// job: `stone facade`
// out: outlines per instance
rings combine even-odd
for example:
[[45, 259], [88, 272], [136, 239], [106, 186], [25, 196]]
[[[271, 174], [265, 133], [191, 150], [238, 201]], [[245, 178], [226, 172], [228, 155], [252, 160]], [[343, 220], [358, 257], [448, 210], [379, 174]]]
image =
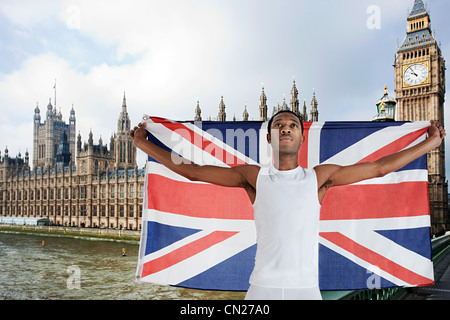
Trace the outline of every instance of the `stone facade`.
[[[428, 11], [421, 0], [415, 0], [413, 9], [407, 19], [407, 34], [404, 42], [397, 52], [394, 65], [395, 69], [395, 89], [397, 104], [397, 112], [396, 121], [425, 121], [436, 120], [443, 124], [444, 120], [445, 80], [445, 62], [440, 48], [431, 31], [431, 19]], [[444, 142], [439, 149], [431, 151], [428, 155], [429, 187], [431, 222], [432, 234], [438, 234], [446, 230], [450, 230], [450, 224], [448, 210], [448, 188], [445, 176], [445, 147]]]
[[111, 136], [109, 150], [100, 137], [99, 145], [94, 145], [92, 132], [89, 133], [88, 143], [82, 145], [81, 134], [78, 135], [76, 149], [76, 166], [74, 165], [75, 145], [74, 135], [75, 127], [75, 113], [72, 107], [68, 125], [64, 123], [60, 114], [49, 103], [46, 122], [41, 125], [39, 108], [35, 109], [35, 119], [33, 171], [30, 166], [28, 152], [23, 160], [20, 154], [15, 158], [10, 158], [6, 149], [2, 159], [0, 156], [0, 216], [23, 217], [39, 217], [51, 219], [53, 225], [87, 227], [99, 227], [138, 230], [141, 225], [141, 218], [144, 190], [145, 170], [136, 168], [136, 150], [129, 135], [130, 127], [130, 120], [128, 116], [125, 95], [118, 121], [117, 132]]

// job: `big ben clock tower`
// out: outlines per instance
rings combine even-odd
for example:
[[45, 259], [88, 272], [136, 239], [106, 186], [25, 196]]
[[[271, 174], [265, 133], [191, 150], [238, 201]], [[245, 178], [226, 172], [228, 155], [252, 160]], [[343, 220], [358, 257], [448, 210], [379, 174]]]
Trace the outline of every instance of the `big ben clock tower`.
[[[444, 124], [445, 76], [445, 62], [437, 42], [432, 33], [430, 24], [431, 20], [428, 12], [422, 0], [415, 0], [413, 8], [407, 19], [407, 32], [405, 41], [397, 52], [395, 64], [395, 91], [397, 103], [397, 121], [422, 121], [437, 120]], [[445, 175], [445, 148], [443, 143], [440, 148], [428, 153], [429, 192], [430, 200], [431, 226], [432, 233], [437, 234], [449, 229], [448, 206], [447, 185]]]

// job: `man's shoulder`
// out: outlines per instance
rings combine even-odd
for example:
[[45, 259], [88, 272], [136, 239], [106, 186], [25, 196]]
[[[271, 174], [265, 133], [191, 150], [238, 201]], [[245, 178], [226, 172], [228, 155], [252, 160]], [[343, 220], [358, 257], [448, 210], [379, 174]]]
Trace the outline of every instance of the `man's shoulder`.
[[261, 168], [259, 165], [244, 165], [236, 167], [235, 167], [236, 169], [243, 173], [252, 175], [255, 174], [257, 175], [259, 172]]

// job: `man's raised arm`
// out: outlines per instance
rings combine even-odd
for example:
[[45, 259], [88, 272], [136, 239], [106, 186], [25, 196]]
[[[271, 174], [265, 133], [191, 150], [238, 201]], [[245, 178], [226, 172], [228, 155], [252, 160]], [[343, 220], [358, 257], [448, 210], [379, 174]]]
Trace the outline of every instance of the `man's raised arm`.
[[255, 168], [249, 168], [250, 166], [227, 168], [215, 166], [200, 166], [184, 158], [177, 159], [177, 163], [174, 163], [171, 153], [159, 147], [147, 140], [146, 123], [141, 123], [130, 132], [130, 136], [133, 140], [135, 146], [169, 169], [192, 181], [201, 181], [228, 187], [240, 187], [247, 188], [249, 183], [248, 180], [249, 171], [255, 170]]
[[435, 148], [439, 147], [443, 139], [446, 135], [444, 128], [437, 122], [431, 121], [431, 125], [428, 132], [428, 138], [424, 141], [410, 148], [394, 154], [382, 158], [374, 162], [361, 163], [348, 166], [326, 165], [315, 167], [317, 173], [319, 190], [319, 199], [322, 200], [327, 190], [334, 186], [346, 185], [355, 183], [361, 181], [378, 177], [382, 177], [390, 173], [400, 169], [411, 162], [419, 158]]

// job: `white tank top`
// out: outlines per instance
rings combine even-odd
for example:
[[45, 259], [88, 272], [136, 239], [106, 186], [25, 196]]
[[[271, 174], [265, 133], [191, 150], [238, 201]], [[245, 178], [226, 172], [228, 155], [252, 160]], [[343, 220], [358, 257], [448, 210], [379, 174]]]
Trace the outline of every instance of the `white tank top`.
[[257, 235], [257, 251], [255, 261], [255, 267], [250, 278], [250, 284], [259, 286], [278, 288], [304, 288], [318, 286], [318, 241], [320, 210], [316, 174], [313, 169], [304, 169], [300, 167], [287, 171], [280, 171], [271, 166], [260, 169], [256, 184], [256, 198], [253, 206]]

